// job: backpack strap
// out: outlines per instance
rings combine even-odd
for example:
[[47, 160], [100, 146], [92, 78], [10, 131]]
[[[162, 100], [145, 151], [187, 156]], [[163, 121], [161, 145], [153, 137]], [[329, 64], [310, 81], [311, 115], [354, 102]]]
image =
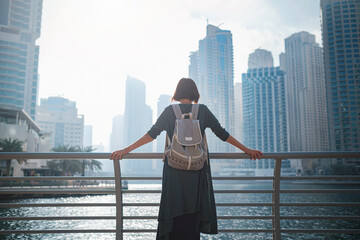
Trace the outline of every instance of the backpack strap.
[[165, 155], [166, 157], [165, 153], [168, 147], [171, 143], [171, 141], [167, 133], [166, 132], [165, 147], [162, 161], [165, 162]]
[[174, 113], [176, 117], [176, 119], [181, 119], [182, 115], [182, 112], [178, 104], [175, 104], [171, 105], [173, 109]]
[[192, 104], [192, 108], [191, 113], [192, 111], [192, 117], [193, 119], [197, 119], [199, 107], [199, 104]]

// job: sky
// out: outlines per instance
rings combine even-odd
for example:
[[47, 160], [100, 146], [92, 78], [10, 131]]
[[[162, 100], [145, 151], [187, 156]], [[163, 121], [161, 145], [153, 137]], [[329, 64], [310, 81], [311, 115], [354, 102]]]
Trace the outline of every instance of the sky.
[[160, 94], [172, 95], [179, 79], [188, 76], [189, 53], [198, 49], [198, 41], [206, 37], [206, 24], [211, 24], [232, 32], [233, 36], [234, 68], [234, 83], [241, 82], [241, 74], [246, 72], [248, 55], [258, 48], [262, 48], [272, 52], [275, 66], [279, 64], [278, 56], [284, 49], [284, 39], [297, 32], [306, 31], [316, 35], [316, 40], [321, 46], [320, 5], [318, 0], [167, 0], [45, 0], [43, 4], [43, 9], [41, 35], [37, 42], [40, 47], [39, 72], [40, 76], [39, 91], [39, 99], [54, 96], [60, 96], [76, 102], [79, 114], [84, 115], [86, 125], [93, 125], [93, 145], [103, 144], [108, 151], [113, 116], [124, 113], [126, 76], [132, 76], [146, 83], [146, 100], [153, 110], [154, 118], [156, 114], [156, 105]]

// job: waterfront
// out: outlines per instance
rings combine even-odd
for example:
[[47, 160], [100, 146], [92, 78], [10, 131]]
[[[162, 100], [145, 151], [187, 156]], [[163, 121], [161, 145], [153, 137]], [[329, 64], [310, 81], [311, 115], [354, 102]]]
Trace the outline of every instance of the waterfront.
[[[66, 220], [47, 221], [33, 220], [31, 221], [9, 221], [0, 223], [0, 228], [4, 230], [15, 229], [29, 230], [44, 229], [94, 229], [98, 228], [109, 229], [115, 229], [115, 220]], [[14, 217], [21, 216], [115, 216], [115, 207], [66, 207], [56, 208], [52, 207], [38, 208], [25, 207], [27, 208], [0, 209], [0, 216]], [[360, 211], [359, 207], [281, 207], [281, 215], [338, 216], [360, 216]], [[360, 229], [360, 221], [320, 220], [281, 220], [282, 229], [291, 228], [306, 229]], [[281, 202], [359, 202], [360, 194], [341, 194], [337, 193], [321, 194], [287, 194], [283, 193], [281, 197]], [[49, 198], [36, 198], [13, 200], [11, 203], [115, 203], [115, 195], [95, 195], [93, 196]], [[115, 239], [115, 234], [102, 234], [63, 234], [0, 236], [3, 239]], [[218, 215], [227, 216], [271, 216], [271, 206], [243, 207], [223, 207], [217, 206]], [[216, 194], [216, 203], [222, 203], [229, 202], [233, 203], [248, 202], [254, 203], [271, 202], [272, 195], [267, 193], [243, 194], [230, 193], [232, 194]], [[272, 225], [271, 219], [265, 220], [228, 220], [222, 219], [218, 221], [220, 229], [258, 229], [262, 228], [271, 229]], [[309, 184], [305, 183], [281, 183], [281, 189], [342, 189], [359, 188], [359, 185], [345, 184]], [[221, 233], [217, 235], [202, 235], [202, 240], [219, 239], [272, 239], [272, 234], [268, 233]], [[358, 235], [344, 234], [340, 235], [322, 234], [313, 235], [309, 234], [288, 234], [282, 233], [283, 239], [335, 239], [344, 239], [353, 240], [358, 239]], [[255, 184], [248, 183], [244, 184], [235, 183], [229, 184], [214, 184], [215, 189], [227, 189], [231, 190], [250, 189], [272, 189], [272, 182], [257, 182]], [[158, 203], [160, 199], [160, 194], [139, 194], [130, 193], [122, 195], [124, 203]], [[142, 215], [157, 216], [158, 207], [124, 207], [124, 216], [138, 216]], [[158, 221], [154, 220], [124, 220], [124, 229], [155, 229]], [[124, 233], [124, 239], [155, 239], [155, 233]], [[162, 188], [160, 184], [130, 184], [129, 189], [134, 190], [145, 189], [158, 190]]]

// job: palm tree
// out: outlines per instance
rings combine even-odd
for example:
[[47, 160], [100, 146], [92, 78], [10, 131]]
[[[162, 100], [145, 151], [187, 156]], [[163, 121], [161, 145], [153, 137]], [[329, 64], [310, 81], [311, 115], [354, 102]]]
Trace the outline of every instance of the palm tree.
[[[92, 159], [88, 160], [89, 159], [83, 159], [82, 162], [82, 176], [85, 176], [85, 170], [88, 169], [92, 172], [94, 172], [94, 170], [98, 170], [97, 171], [102, 169], [102, 164], [100, 161]], [[83, 147], [77, 146], [78, 150], [78, 152], [92, 152], [97, 149], [95, 149], [91, 146], [87, 146]]]
[[[13, 139], [9, 138], [8, 139], [4, 138], [2, 139], [0, 139], [0, 152], [22, 152], [23, 150], [22, 148], [23, 142], [17, 139]], [[11, 159], [6, 159], [1, 161], [6, 161], [6, 173], [9, 177], [10, 175]], [[25, 160], [17, 159], [18, 162], [21, 163]]]
[[[58, 160], [53, 160], [48, 162], [48, 167], [53, 170], [61, 171], [65, 173], [70, 173], [68, 174], [73, 175], [77, 172], [81, 172], [81, 161], [79, 160], [72, 160], [56, 159]], [[78, 152], [78, 148], [74, 146], [64, 145], [60, 145], [52, 149], [52, 151], [57, 152]]]
[[102, 162], [98, 161], [99, 160], [89, 159], [91, 160], [87, 160], [87, 168], [93, 173], [95, 171], [100, 171], [102, 168]]

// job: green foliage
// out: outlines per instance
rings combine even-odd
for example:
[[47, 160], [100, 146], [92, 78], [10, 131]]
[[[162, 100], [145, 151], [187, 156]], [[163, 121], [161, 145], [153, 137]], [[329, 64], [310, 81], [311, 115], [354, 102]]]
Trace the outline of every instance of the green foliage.
[[331, 165], [331, 170], [330, 170], [332, 175], [356, 175], [356, 168], [354, 166], [342, 164], [334, 164], [336, 165]]
[[[63, 176], [64, 175], [69, 175], [74, 176], [77, 172], [81, 172], [81, 164], [80, 160], [72, 160], [60, 159], [56, 159], [54, 160], [48, 161], [47, 165], [51, 170], [61, 172]], [[73, 146], [67, 145], [60, 145], [52, 149], [53, 152], [78, 152], [78, 148]]]
[[[92, 159], [85, 159], [81, 161], [83, 161], [82, 168], [82, 176], [85, 176], [85, 170], [87, 169], [91, 171], [91, 172], [98, 171], [102, 169], [102, 164], [100, 161]], [[92, 146], [88, 146], [84, 147], [77, 146], [79, 152], [92, 152], [95, 150]]]
[[[1, 139], [0, 140], [0, 152], [22, 152], [23, 150], [22, 148], [23, 142], [17, 139], [7, 138], [3, 138]], [[0, 161], [6, 161], [6, 175], [9, 176], [10, 176], [11, 159], [5, 159]], [[25, 160], [19, 159], [16, 160], [20, 163]]]
[[22, 152], [23, 150], [22, 148], [23, 142], [18, 140], [19, 139], [15, 139], [9, 138], [7, 139], [5, 138], [1, 139], [0, 140], [0, 152]]
[[[57, 159], [48, 162], [48, 167], [53, 170], [56, 171], [62, 172], [63, 175], [74, 175], [77, 173], [81, 173], [83, 177], [85, 174], [85, 170], [88, 169], [93, 172], [95, 170], [101, 170], [102, 168], [102, 164], [100, 161], [94, 160], [82, 159], [84, 160], [73, 160]], [[61, 145], [57, 147], [52, 149], [52, 151], [57, 152], [93, 152], [95, 149], [91, 146], [83, 147], [77, 146]]]

